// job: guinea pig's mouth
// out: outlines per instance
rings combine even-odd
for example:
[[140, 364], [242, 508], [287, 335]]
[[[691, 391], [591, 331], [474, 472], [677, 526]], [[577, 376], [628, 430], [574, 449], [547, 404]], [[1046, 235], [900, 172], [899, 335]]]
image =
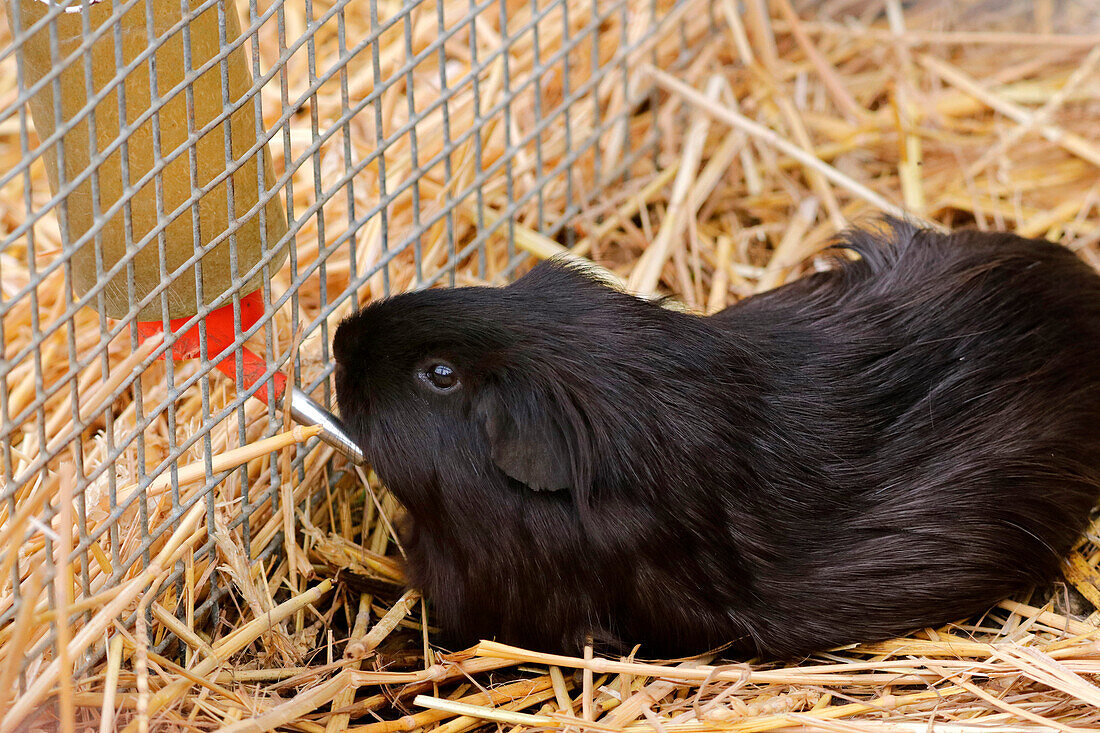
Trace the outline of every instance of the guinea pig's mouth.
[[354, 397], [356, 393], [355, 371], [336, 359], [334, 366], [334, 412], [342, 422], [350, 437], [361, 446], [363, 445], [363, 419], [365, 410], [363, 406], [359, 405]]
[[315, 425], [321, 427], [321, 432], [317, 435], [323, 441], [345, 455], [352, 463], [363, 464], [367, 461], [358, 441], [354, 439], [341, 419], [318, 403], [298, 387], [292, 387], [286, 396], [292, 418], [301, 425]]
[[333, 374], [335, 390], [334, 394], [337, 414], [346, 421], [348, 417], [344, 408], [344, 401], [340, 398], [347, 393], [348, 386], [347, 383], [349, 377], [347, 367], [337, 358], [334, 363], [334, 370]]

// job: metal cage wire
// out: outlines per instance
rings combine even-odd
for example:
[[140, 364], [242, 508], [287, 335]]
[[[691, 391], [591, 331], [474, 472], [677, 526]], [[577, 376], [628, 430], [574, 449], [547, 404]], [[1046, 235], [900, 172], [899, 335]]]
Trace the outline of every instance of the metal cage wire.
[[[331, 405], [329, 345], [335, 318], [367, 299], [390, 293], [398, 264], [405, 269], [401, 288], [457, 282], [460, 265], [482, 278], [508, 278], [527, 256], [516, 247], [516, 219], [570, 246], [575, 233], [568, 223], [590, 203], [600, 184], [621, 177], [637, 158], [656, 151], [656, 125], [634, 140], [629, 119], [653, 91], [635, 68], [656, 55], [656, 41], [675, 39], [681, 58], [690, 53], [687, 26], [707, 21], [707, 5], [689, 0], [530, 0], [406, 0], [399, 4], [370, 0], [365, 32], [349, 1], [278, 0], [240, 4], [241, 33], [233, 39], [226, 0], [180, 1], [180, 20], [156, 34], [152, 0], [115, 2], [108, 21], [93, 27], [86, 9], [105, 0], [34, 0], [48, 8], [40, 20], [23, 28], [14, 11], [0, 62], [15, 82], [1, 92], [0, 127], [18, 140], [18, 164], [0, 173], [0, 201], [22, 201], [22, 208], [0, 232], [0, 275], [25, 267], [27, 281], [0, 288], [0, 337], [6, 345], [0, 367], [0, 501], [8, 528], [22, 511], [30, 522], [9, 543], [4, 562], [9, 601], [0, 611], [0, 629], [13, 623], [32, 564], [57, 554], [59, 503], [42, 498], [38, 488], [57, 478], [71, 482], [77, 595], [87, 599], [150, 563], [152, 550], [196, 502], [205, 502], [208, 536], [196, 555], [216, 552], [217, 485], [235, 475], [239, 510], [226, 527], [239, 530], [245, 553], [253, 560], [276, 551], [279, 535], [262, 535], [253, 515], [278, 507], [286, 478], [274, 453], [259, 480], [244, 468], [216, 472], [213, 459], [219, 449], [279, 432], [283, 420], [275, 407], [248, 400], [251, 393], [272, 389], [272, 376], [290, 367], [301, 388]], [[206, 315], [225, 305], [234, 311], [232, 346], [188, 364], [164, 358], [175, 338], [143, 352], [136, 325], [141, 309], [152, 306], [169, 332], [169, 286], [194, 281], [198, 308], [186, 323], [197, 328], [206, 355]], [[261, 225], [258, 259], [240, 272], [233, 254], [228, 288], [215, 297], [203, 292], [202, 258], [224, 242], [236, 254], [242, 221], [268, 216], [272, 199], [285, 207], [285, 235], [267, 242]], [[85, 104], [48, 135], [36, 135], [28, 109], [34, 95], [49, 87], [59, 97], [62, 72], [83, 67]], [[268, 369], [261, 380], [235, 393], [210, 372], [222, 358], [233, 357], [242, 374], [241, 348], [247, 341], [261, 352]], [[217, 13], [218, 53], [196, 65], [191, 53], [190, 20], [207, 11]], [[191, 220], [193, 254], [170, 271], [163, 255], [171, 222]], [[200, 200], [222, 186], [230, 225], [204, 242]], [[134, 291], [135, 257], [146, 246], [161, 250], [159, 284], [144, 296]], [[218, 75], [221, 112], [203, 124], [196, 114], [195, 82], [210, 72]], [[197, 145], [222, 129], [223, 171], [200, 182]], [[68, 180], [63, 162], [77, 124], [88, 125], [88, 166]], [[158, 50], [181, 38], [184, 68], [177, 83], [161, 89]], [[130, 60], [123, 57], [124, 22], [142, 8], [150, 44]], [[37, 82], [30, 81], [23, 47], [46, 32], [52, 66]], [[75, 241], [66, 227], [75, 192], [91, 191], [92, 225]], [[96, 88], [91, 67], [93, 44], [113, 38], [116, 64], [108, 82]], [[85, 245], [94, 248], [97, 285], [82, 293], [74, 286], [73, 255]], [[248, 210], [235, 212], [234, 173], [254, 165], [259, 197]], [[129, 174], [129, 147], [144, 128], [152, 130], [153, 163], [139, 176]], [[165, 172], [186, 160], [189, 194], [173, 209], [165, 202]], [[120, 135], [97, 150], [96, 117], [104, 102], [116, 108]], [[156, 225], [143, 234], [134, 232], [134, 199], [152, 187]], [[264, 314], [251, 326], [241, 320], [244, 285], [258, 278]], [[103, 165], [118, 158], [121, 195], [105, 207], [99, 201]], [[245, 93], [233, 99], [228, 58], [243, 51], [252, 80]], [[105, 227], [121, 217], [125, 254], [114, 263], [104, 263]], [[128, 282], [123, 318], [106, 315], [107, 282], [116, 276]], [[75, 48], [60, 44], [57, 19], [79, 13], [83, 32]], [[146, 73], [151, 96], [145, 108], [127, 99], [127, 77]], [[251, 119], [251, 146], [237, 150], [228, 122], [236, 112]], [[202, 460], [205, 470], [195, 489], [182, 489], [178, 467], [184, 461]], [[159, 130], [182, 122], [187, 130], [180, 145], [163, 150]], [[178, 425], [179, 405], [198, 399], [197, 420]], [[56, 193], [44, 188], [41, 172], [56, 157]], [[218, 604], [217, 575], [212, 575], [203, 614]], [[28, 662], [53, 647], [52, 634], [27, 651]], [[167, 105], [182, 98], [185, 119], [168, 118]], [[297, 484], [306, 479], [303, 450], [292, 468]], [[45, 586], [51, 594], [54, 563], [43, 562]], [[289, 333], [312, 349], [290, 349]], [[97, 384], [102, 387], [91, 405], [82, 403]], [[9, 346], [22, 328], [24, 346]], [[315, 282], [306, 304], [301, 289]], [[181, 566], [162, 588], [181, 578]], [[287, 262], [273, 268], [285, 247]]]

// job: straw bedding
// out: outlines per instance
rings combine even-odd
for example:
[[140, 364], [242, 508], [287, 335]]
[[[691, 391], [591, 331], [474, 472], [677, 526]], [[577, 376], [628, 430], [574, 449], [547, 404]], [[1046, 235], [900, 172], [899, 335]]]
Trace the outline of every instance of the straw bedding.
[[[133, 444], [87, 486], [75, 480], [77, 464], [89, 475], [135, 426], [134, 388], [111, 396], [155, 344], [132, 351], [125, 333], [108, 345], [108, 378], [98, 358], [76, 375], [83, 434], [79, 458], [63, 440], [75, 416], [71, 389], [56, 389], [13, 439], [14, 473], [53, 453], [47, 476], [18, 489], [15, 504], [0, 506], [0, 614], [15, 604], [11, 568], [18, 555], [20, 612], [0, 628], [0, 729], [292, 730], [379, 733], [427, 728], [456, 733], [482, 728], [689, 731], [1074, 731], [1100, 727], [1100, 533], [1085, 538], [1066, 563], [1064, 584], [998, 605], [984, 616], [892, 641], [823, 653], [794, 666], [701, 659], [665, 663], [552, 657], [491, 644], [451, 655], [432, 648], [431, 610], [404, 585], [391, 526], [400, 510], [372, 474], [349, 471], [325, 449], [312, 450], [295, 472], [289, 458], [313, 432], [271, 427], [264, 407], [253, 400], [209, 431], [213, 474], [238, 466], [214, 490], [215, 559], [196, 550], [208, 540], [206, 502], [169, 522], [171, 484], [164, 475], [118, 517], [109, 516], [110, 485], [125, 506], [141, 467], [153, 468], [201, 423], [201, 392], [196, 386], [151, 422], [141, 457]], [[614, 72], [568, 115], [573, 142], [625, 109], [627, 93], [655, 84], [651, 100], [628, 110], [629, 123], [600, 131], [600, 152], [581, 155], [515, 212], [515, 244], [538, 257], [565, 253], [602, 263], [636, 291], [671, 293], [691, 310], [709, 311], [807, 272], [835, 230], [895, 205], [937, 224], [1011, 230], [1059, 240], [1100, 269], [1100, 19], [1092, 2], [920, 2], [840, 0], [812, 3], [689, 0], [653, 43]], [[405, 134], [377, 161], [356, 178], [355, 191], [314, 202], [314, 179], [332, 180], [376, 146], [375, 114], [360, 114], [293, 175], [294, 210], [323, 205], [296, 236], [299, 267], [327, 256], [326, 268], [299, 288], [298, 319], [317, 319], [326, 293], [343, 293], [353, 272], [366, 272], [383, 257], [383, 232], [394, 243], [438, 212], [534, 124], [535, 109], [552, 110], [590, 75], [594, 49], [582, 43], [566, 78], [560, 63], [517, 98], [508, 125], [494, 117], [480, 137], [421, 173], [419, 188], [405, 192], [357, 233], [354, 265], [346, 244], [329, 254], [350, 221], [443, 148], [443, 115], [437, 109], [417, 125], [417, 162]], [[507, 209], [570, 152], [560, 116], [476, 197], [468, 197], [422, 234], [421, 275], [431, 277]], [[326, 83], [271, 147], [279, 171], [342, 113], [340, 78]], [[26, 297], [4, 314], [5, 357], [11, 358], [32, 339], [33, 319], [51, 324], [66, 308], [59, 270], [37, 286], [37, 314]], [[440, 95], [438, 60], [431, 56], [380, 98], [386, 135], [408, 121], [410, 89], [418, 111]], [[78, 355], [99, 344], [99, 317], [83, 311], [42, 345], [44, 385], [62, 384], [70, 367], [66, 333], [73, 328]], [[458, 259], [456, 283], [497, 282], [508, 274], [507, 226], [498, 226], [483, 250]], [[24, 183], [37, 207], [50, 196], [41, 163], [0, 191], [0, 227], [9, 232], [24, 220]], [[604, 64], [649, 14], [649, 2], [628, 0], [625, 13], [610, 13], [594, 55]], [[0, 284], [7, 299], [30, 281], [25, 242], [0, 254]], [[6, 376], [12, 415], [36, 399], [33, 362], [24, 358]], [[202, 440], [177, 462], [183, 504], [206, 484]], [[400, 23], [381, 37], [379, 61], [385, 79], [405, 61], [405, 30]], [[165, 402], [165, 364], [156, 361], [139, 377], [145, 409]], [[410, 251], [390, 259], [386, 274], [394, 291], [415, 286], [418, 265]], [[423, 49], [437, 33], [436, 6], [415, 10], [409, 30], [414, 50]], [[369, 52], [348, 66], [348, 95], [360, 99], [375, 87]], [[321, 330], [298, 345], [306, 382], [321, 371], [326, 354]], [[20, 159], [18, 118], [0, 122], [0, 170]], [[472, 61], [468, 32], [446, 44], [447, 72], [459, 77]], [[39, 263], [55, 258], [61, 241], [49, 216], [34, 228]], [[479, 56], [499, 47], [500, 13], [482, 13], [476, 34]], [[448, 106], [451, 130], [468, 130], [476, 112], [468, 86]], [[508, 57], [512, 80], [529, 75], [536, 55], [528, 32]], [[299, 51], [288, 61], [288, 99], [309, 86], [309, 55]], [[656, 135], [657, 154], [638, 156], [624, 175], [606, 175], [635, 141]], [[277, 354], [295, 347], [290, 303], [278, 313], [271, 334]], [[499, 60], [479, 80], [482, 110], [499, 97], [506, 82]], [[363, 37], [371, 26], [367, 4], [359, 2], [344, 9], [346, 38]], [[339, 53], [337, 25], [328, 22], [314, 38], [319, 68]], [[562, 17], [554, 10], [539, 27], [543, 58], [561, 47]], [[256, 507], [247, 538], [238, 526], [245, 473], [250, 497], [280, 495]], [[208, 398], [214, 412], [233, 400], [233, 386], [214, 373]], [[259, 32], [263, 64], [278, 58], [278, 32], [270, 23]], [[63, 562], [74, 543], [110, 525], [89, 547], [87, 562]], [[0, 101], [16, 98], [12, 57], [0, 65]], [[287, 0], [286, 35], [292, 39], [303, 30], [300, 0]], [[283, 93], [276, 82], [264, 89], [264, 108], [275, 124]], [[569, 3], [571, 28], [590, 22], [593, 3]], [[214, 585], [228, 589], [213, 618], [200, 612]], [[469, 10], [465, 1], [440, 2], [447, 25]], [[384, 291], [381, 273], [356, 291], [363, 302]], [[509, 22], [524, 25], [532, 7], [511, 2]], [[195, 364], [179, 363], [176, 380], [195, 375]], [[272, 284], [276, 294], [290, 286], [286, 270]], [[60, 654], [39, 643], [56, 632]], [[152, 543], [138, 530], [147, 513]]]

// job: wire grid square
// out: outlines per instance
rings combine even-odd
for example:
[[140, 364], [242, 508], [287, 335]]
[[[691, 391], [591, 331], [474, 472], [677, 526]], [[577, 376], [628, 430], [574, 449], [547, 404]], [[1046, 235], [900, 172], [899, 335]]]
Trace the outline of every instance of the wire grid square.
[[[403, 289], [509, 279], [528, 257], [516, 245], [516, 221], [570, 246], [576, 235], [571, 223], [607, 182], [625, 176], [636, 159], [656, 153], [656, 124], [637, 137], [630, 120], [652, 89], [634, 70], [642, 61], [657, 60], [657, 43], [681, 42], [674, 28], [705, 18], [703, 2], [644, 0], [413, 0], [401, 3], [295, 0], [227, 4], [225, 0], [181, 1], [176, 21], [158, 28], [154, 0], [101, 1], [109, 13], [93, 24], [90, 0], [41, 1], [42, 18], [24, 27], [10, 0], [9, 25], [0, 29], [0, 160], [0, 336], [5, 346], [0, 368], [0, 553], [0, 634], [25, 610], [24, 589], [44, 585], [48, 607], [57, 607], [53, 579], [64, 547], [75, 569], [71, 602], [99, 598], [143, 568], [192, 505], [206, 504], [207, 541], [194, 554], [214, 561], [225, 532], [238, 529], [241, 549], [252, 562], [278, 551], [281, 533], [273, 517], [282, 500], [304, 485], [322, 486], [304, 450], [289, 468], [273, 452], [263, 464], [216, 472], [214, 456], [282, 430], [282, 415], [248, 395], [272, 389], [272, 375], [289, 367], [296, 383], [331, 405], [329, 342], [338, 319], [365, 301]], [[143, 349], [135, 321], [151, 303], [168, 331], [170, 285], [193, 281], [198, 312], [187, 321], [207, 341], [204, 317], [223, 305], [234, 311], [234, 341], [218, 355], [190, 361], [159, 360], [175, 341]], [[243, 344], [263, 355], [268, 372], [253, 388], [237, 390], [212, 367], [230, 356], [241, 376]], [[229, 287], [221, 294], [203, 293], [202, 258], [225, 241], [231, 254]], [[28, 104], [41, 90], [52, 90], [57, 130], [36, 135]], [[191, 20], [206, 13], [216, 18], [217, 48], [208, 58], [196, 53]], [[151, 247], [160, 252], [157, 285], [146, 294], [136, 289], [138, 251]], [[84, 106], [68, 118], [61, 109], [63, 72], [82, 72]], [[196, 85], [215, 77], [222, 111], [206, 122], [197, 116]], [[204, 197], [220, 197], [229, 216], [225, 231], [203, 239]], [[223, 171], [208, 181], [199, 175], [201, 140], [221, 142]], [[26, 53], [36, 33], [45, 35], [51, 66], [32, 82]], [[91, 247], [97, 284], [84, 293], [74, 284], [74, 256]], [[107, 282], [117, 274], [125, 282], [127, 314], [115, 319], [106, 314]], [[258, 257], [238, 263], [242, 222], [260, 219]], [[115, 65], [105, 84], [94, 84], [94, 47], [113, 42]], [[241, 320], [241, 298], [258, 281], [264, 316], [247, 328]], [[164, 265], [166, 246], [182, 227], [193, 254], [172, 270]], [[48, 657], [56, 642], [57, 623], [27, 651], [25, 670]], [[186, 162], [188, 196], [174, 205], [166, 200], [178, 162]], [[151, 44], [131, 59], [123, 54], [123, 33], [142, 27]], [[74, 240], [68, 225], [75, 200], [91, 210], [91, 225]], [[209, 572], [198, 618], [219, 608], [218, 575]], [[241, 58], [252, 80], [240, 96], [231, 95], [230, 63]], [[266, 242], [272, 201], [283, 205], [285, 234]], [[237, 173], [254, 171], [258, 196], [242, 207]], [[63, 43], [58, 26], [73, 14], [82, 18], [76, 42]], [[123, 236], [124, 253], [114, 262], [103, 258], [110, 231]], [[175, 43], [181, 50], [183, 67], [167, 74], [163, 55]], [[152, 189], [152, 226], [141, 232], [134, 222], [151, 214], [138, 196]], [[88, 166], [67, 178], [66, 152], [87, 157]], [[160, 133], [183, 123], [182, 143], [168, 149]], [[161, 590], [178, 594], [186, 568], [180, 564]], [[59, 523], [70, 495], [74, 535], [66, 538]], [[109, 174], [122, 191], [115, 201], [100, 201]], [[149, 97], [136, 99], [127, 78], [141, 74]], [[201, 475], [180, 480], [180, 465], [200, 463]], [[152, 149], [152, 160], [133, 167], [140, 147]], [[121, 132], [105, 142], [96, 133], [113, 125]], [[673, 61], [690, 52], [683, 46], [670, 50]], [[45, 183], [52, 165], [57, 195]], [[234, 124], [247, 130], [242, 147]]]

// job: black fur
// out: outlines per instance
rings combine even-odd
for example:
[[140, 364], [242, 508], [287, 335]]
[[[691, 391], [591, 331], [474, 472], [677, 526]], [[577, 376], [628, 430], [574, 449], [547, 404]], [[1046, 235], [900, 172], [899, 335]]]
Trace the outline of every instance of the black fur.
[[[681, 655], [731, 643], [736, 652], [786, 658], [851, 642], [878, 640], [978, 613], [1012, 593], [1056, 576], [1059, 559], [1079, 536], [1100, 490], [1100, 278], [1061, 246], [1006, 234], [963, 232], [945, 236], [893, 221], [884, 233], [854, 232], [842, 243], [862, 256], [702, 319], [619, 293], [561, 264], [541, 264], [509, 287], [434, 290], [392, 297], [346, 319], [335, 335], [337, 393], [342, 415], [381, 477], [408, 509], [407, 547], [411, 579], [435, 605], [437, 618], [457, 642], [488, 637], [549, 650], [576, 651], [588, 634], [610, 644], [642, 644], [642, 654]], [[435, 357], [454, 365], [462, 385], [449, 395], [436, 394], [416, 372]]]

